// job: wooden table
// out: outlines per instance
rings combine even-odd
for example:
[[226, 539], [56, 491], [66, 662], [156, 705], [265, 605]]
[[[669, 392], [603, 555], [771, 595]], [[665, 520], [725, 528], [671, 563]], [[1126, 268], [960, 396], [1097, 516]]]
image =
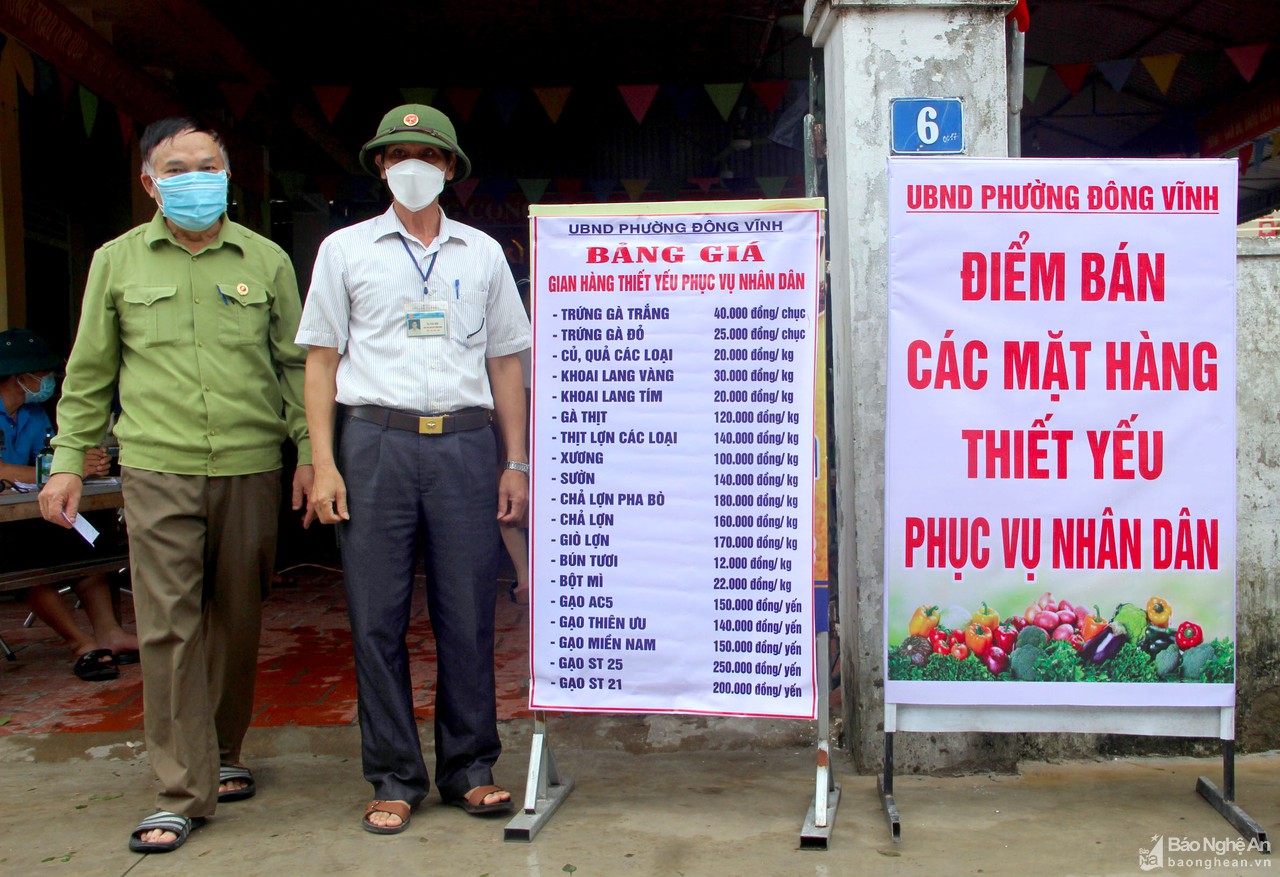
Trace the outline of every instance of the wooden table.
[[[0, 591], [4, 591], [76, 579], [96, 573], [126, 569], [128, 565], [128, 552], [113, 547], [90, 558], [67, 563], [37, 566], [0, 573]], [[123, 503], [119, 478], [85, 481], [79, 513], [105, 509], [120, 508]], [[0, 492], [0, 523], [39, 519], [41, 515], [35, 491], [23, 493], [8, 490]]]

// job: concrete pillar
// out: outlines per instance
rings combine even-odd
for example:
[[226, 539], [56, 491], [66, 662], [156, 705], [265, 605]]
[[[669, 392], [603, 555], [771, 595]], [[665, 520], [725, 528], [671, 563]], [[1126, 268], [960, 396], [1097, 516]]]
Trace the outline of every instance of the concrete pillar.
[[[881, 761], [885, 651], [883, 636], [884, 485], [888, 234], [886, 163], [890, 140], [890, 99], [900, 97], [963, 97], [966, 153], [977, 157], [1006, 155], [1006, 17], [1014, 0], [806, 0], [805, 30], [823, 54], [826, 118], [832, 345], [834, 368], [834, 434], [839, 599], [846, 742], [860, 770], [874, 770]], [[1017, 758], [1017, 740], [1003, 736], [910, 734], [895, 740], [895, 761], [903, 771], [1011, 767]]]

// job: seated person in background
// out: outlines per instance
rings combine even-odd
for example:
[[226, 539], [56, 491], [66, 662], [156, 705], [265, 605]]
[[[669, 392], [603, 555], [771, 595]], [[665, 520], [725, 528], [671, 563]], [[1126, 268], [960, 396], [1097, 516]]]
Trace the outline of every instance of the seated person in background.
[[[15, 483], [36, 482], [35, 458], [42, 447], [51, 422], [42, 404], [51, 397], [57, 383], [53, 371], [62, 364], [41, 337], [26, 329], [11, 329], [0, 333], [0, 402], [4, 407], [0, 422], [0, 479]], [[119, 675], [117, 664], [137, 661], [138, 639], [122, 629], [116, 616], [108, 582], [104, 574], [86, 577], [73, 586], [90, 620], [94, 634], [88, 635], [78, 625], [54, 585], [41, 585], [30, 588], [27, 595], [28, 608], [66, 641], [76, 659], [74, 674], [87, 681], [111, 680]], [[109, 459], [106, 453], [95, 448], [86, 455], [83, 478], [106, 475]]]

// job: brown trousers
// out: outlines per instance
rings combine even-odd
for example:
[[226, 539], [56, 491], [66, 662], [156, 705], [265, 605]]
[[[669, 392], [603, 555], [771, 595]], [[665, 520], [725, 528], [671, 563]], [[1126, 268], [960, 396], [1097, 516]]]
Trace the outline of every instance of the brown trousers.
[[238, 762], [241, 744], [251, 720], [261, 617], [261, 600], [269, 586], [273, 568], [280, 497], [280, 471], [225, 477], [190, 476], [127, 468], [121, 471], [142, 671], [145, 739], [152, 768], [161, 785], [156, 807], [188, 817], [210, 816], [216, 808], [219, 765]]

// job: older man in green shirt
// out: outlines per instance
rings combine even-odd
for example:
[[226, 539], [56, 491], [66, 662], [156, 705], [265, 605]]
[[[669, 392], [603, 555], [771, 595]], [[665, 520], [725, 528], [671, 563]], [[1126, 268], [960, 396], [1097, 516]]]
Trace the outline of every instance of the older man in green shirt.
[[155, 122], [141, 136], [142, 185], [161, 207], [153, 220], [102, 246], [92, 259], [77, 338], [66, 371], [51, 478], [39, 497], [43, 516], [70, 527], [81, 499], [81, 459], [103, 436], [116, 389], [122, 410], [115, 431], [119, 444], [144, 686], [145, 734], [150, 760], [161, 787], [156, 812], [132, 832], [129, 848], [141, 852], [173, 851], [221, 802], [246, 798], [256, 791], [251, 773], [239, 762], [241, 742], [251, 720], [262, 598], [272, 575], [280, 494], [281, 443], [288, 437], [297, 445], [299, 463], [293, 481], [292, 508], [302, 509], [313, 478], [302, 398], [305, 353], [293, 342], [301, 310], [295, 275], [287, 255], [275, 244], [226, 218], [227, 157], [217, 135], [189, 118]]

